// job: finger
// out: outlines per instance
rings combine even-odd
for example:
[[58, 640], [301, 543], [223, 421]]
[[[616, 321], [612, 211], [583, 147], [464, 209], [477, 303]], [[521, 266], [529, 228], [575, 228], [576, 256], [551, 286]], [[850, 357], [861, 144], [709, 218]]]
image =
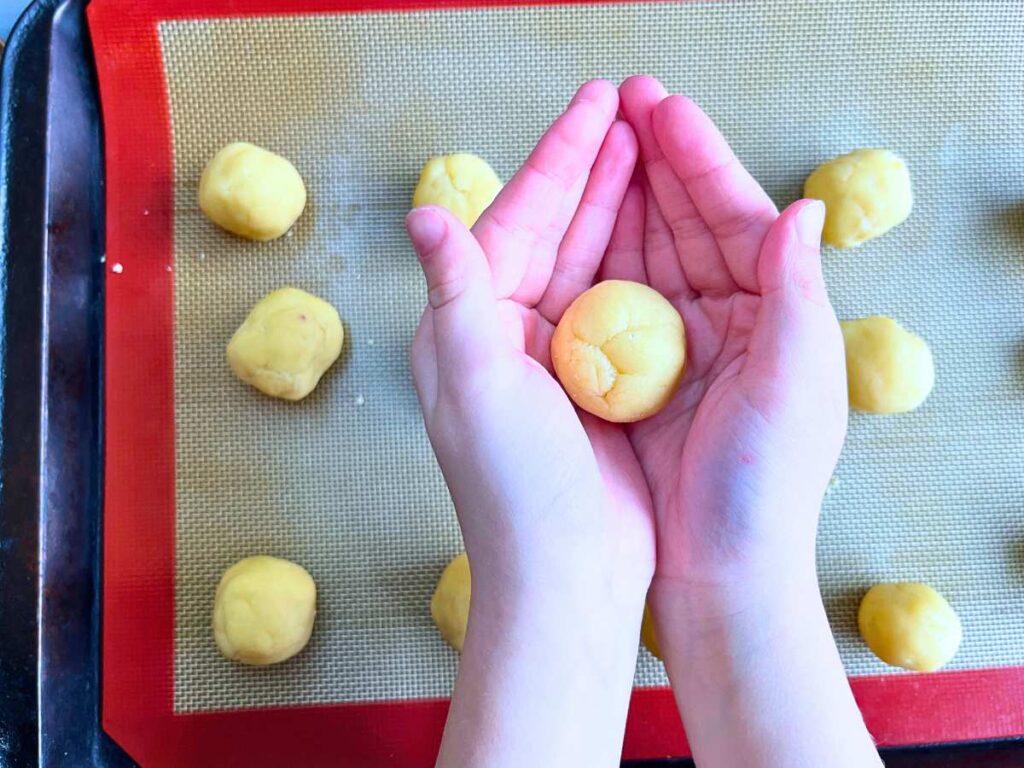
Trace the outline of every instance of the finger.
[[[531, 305], [541, 298], [535, 286], [546, 284], [558, 245], [572, 216], [565, 213], [574, 194], [582, 194], [583, 185], [618, 110], [618, 94], [612, 83], [597, 80], [589, 82], [581, 87], [566, 110], [555, 121], [541, 139], [524, 164], [474, 226], [474, 233], [490, 262], [497, 298], [513, 298]], [[546, 270], [540, 280], [532, 272]], [[519, 292], [525, 282], [527, 290]], [[534, 260], [542, 255], [548, 258]]]
[[506, 342], [499, 321], [487, 260], [475, 238], [453, 214], [437, 206], [427, 206], [415, 209], [407, 216], [406, 225], [426, 278], [438, 376], [442, 382], [450, 375], [458, 375], [486, 364]]
[[625, 194], [600, 271], [600, 280], [628, 280], [646, 284], [648, 281], [644, 264], [645, 204], [644, 186], [637, 182], [633, 182], [629, 186]]
[[653, 114], [653, 128], [656, 139], [675, 174], [685, 187], [697, 211], [714, 237], [732, 277], [741, 288], [750, 292], [758, 292], [757, 267], [758, 253], [765, 234], [778, 215], [775, 205], [754, 178], [746, 171], [713, 121], [691, 100], [683, 96], [669, 96], [656, 107]]
[[648, 185], [645, 190], [645, 230], [644, 261], [649, 284], [676, 305], [694, 298], [696, 294], [688, 279], [679, 277], [686, 272], [676, 268], [679, 263], [677, 248], [678, 242], [672, 231], [652, 190]]
[[595, 275], [607, 248], [635, 165], [638, 151], [635, 135], [627, 123], [619, 120], [611, 126], [590, 174], [578, 208], [559, 249], [556, 261], [546, 290], [537, 308], [541, 315], [552, 323], [557, 323], [568, 306], [578, 295], [591, 286]]
[[581, 202], [588, 180], [588, 173], [579, 177], [562, 202], [558, 214], [550, 221], [541, 237], [536, 241], [530, 254], [526, 270], [511, 299], [531, 309], [541, 300], [550, 283], [557, 260], [558, 248]]
[[821, 235], [825, 212], [824, 204], [817, 200], [801, 200], [790, 205], [769, 229], [761, 247], [757, 265], [758, 277], [764, 295], [782, 293], [786, 299], [797, 298], [819, 304], [827, 304], [828, 300], [823, 275], [820, 254]]
[[654, 77], [638, 76], [629, 79], [620, 86], [621, 109], [637, 134], [642, 161], [650, 185], [665, 220], [671, 229], [680, 273], [670, 284], [686, 283], [693, 289], [702, 293], [732, 294], [737, 287], [714, 238], [692, 200], [686, 188], [666, 158], [655, 136], [653, 124], [653, 114], [656, 108], [668, 95], [664, 88]]
[[839, 330], [827, 296], [820, 260], [820, 238], [824, 217], [824, 205], [819, 201], [801, 200], [788, 207], [770, 228], [763, 244], [758, 265], [758, 277], [762, 287], [762, 297], [750, 345], [748, 365], [764, 381], [788, 375], [794, 370], [814, 371], [820, 369], [831, 346], [837, 346], [841, 356], [842, 343], [831, 344]]
[[433, 320], [429, 305], [421, 317], [410, 351], [410, 362], [414, 383], [421, 407], [425, 415], [432, 412], [437, 398], [437, 365], [433, 334]]

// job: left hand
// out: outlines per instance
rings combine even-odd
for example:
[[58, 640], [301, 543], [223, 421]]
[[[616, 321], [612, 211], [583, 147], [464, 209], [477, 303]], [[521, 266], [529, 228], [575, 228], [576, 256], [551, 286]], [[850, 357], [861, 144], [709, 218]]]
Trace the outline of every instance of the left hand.
[[538, 144], [526, 162], [470, 232], [452, 214], [433, 206], [412, 211], [406, 222], [427, 280], [428, 304], [412, 348], [412, 367], [427, 430], [455, 504], [472, 570], [472, 596], [468, 627], [438, 766], [576, 764], [617, 766], [635, 665], [640, 618], [654, 566], [654, 534], [649, 492], [630, 443], [621, 428], [578, 414], [550, 371], [549, 346], [554, 326], [570, 302], [590, 284], [607, 246], [637, 155], [637, 142], [629, 125], [615, 119], [619, 94], [609, 82], [585, 84]]
[[410, 213], [407, 226], [426, 275], [429, 301], [412, 348], [412, 366], [427, 429], [455, 503], [473, 570], [474, 586], [493, 569], [507, 574], [595, 575], [595, 567], [644, 591], [655, 566], [649, 496], [641, 470], [623, 430], [586, 415], [580, 417], [550, 371], [549, 344], [555, 325], [570, 302], [590, 285], [605, 250], [637, 156], [637, 143], [628, 125], [615, 119], [618, 103], [616, 87], [605, 81], [586, 83], [470, 233], [448, 211], [430, 206]]

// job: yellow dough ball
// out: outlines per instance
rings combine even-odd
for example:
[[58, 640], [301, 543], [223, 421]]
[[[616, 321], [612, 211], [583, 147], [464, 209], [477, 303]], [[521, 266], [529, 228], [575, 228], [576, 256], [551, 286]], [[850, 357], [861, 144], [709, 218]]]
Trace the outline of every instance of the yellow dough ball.
[[334, 307], [317, 297], [295, 288], [285, 287], [268, 294], [251, 311], [227, 345], [227, 359], [231, 368], [238, 377], [268, 395], [289, 400], [301, 400], [314, 389], [324, 373], [340, 355], [344, 334], [340, 318]]
[[493, 201], [502, 187], [502, 182], [487, 162], [473, 154], [453, 154], [431, 158], [423, 168], [412, 201], [413, 207], [432, 204], [441, 206], [451, 211], [468, 227], [472, 227], [483, 212]]
[[664, 297], [646, 285], [627, 281], [611, 280], [597, 284], [579, 296], [566, 310], [553, 335], [551, 353], [554, 368], [567, 393], [580, 408], [611, 422], [633, 422], [653, 415], [666, 405], [676, 391], [685, 366], [685, 329], [679, 313]]
[[858, 613], [858, 624], [860, 633], [869, 648], [883, 661], [891, 665], [917, 671], [932, 671], [946, 664], [956, 654], [962, 638], [962, 628], [958, 616], [942, 596], [924, 583], [880, 583], [871, 588], [863, 598]]
[[464, 643], [468, 621], [471, 593], [471, 577], [468, 555], [464, 552], [450, 561], [443, 571], [433, 594], [430, 605], [431, 615], [443, 639], [457, 651], [461, 651]]
[[649, 606], [645, 604], [642, 621], [641, 630], [641, 641], [651, 654], [660, 660], [664, 659], [663, 658], [653, 618]]
[[316, 589], [314, 581], [304, 568], [289, 561], [267, 556], [255, 556], [241, 560], [225, 572], [216, 591], [213, 621], [216, 644], [225, 657], [252, 665], [266, 665], [281, 662], [295, 655], [305, 647], [311, 635], [316, 609]]
[[912, 206], [911, 182], [907, 167], [899, 157], [889, 151], [877, 149], [860, 149], [821, 164], [805, 181], [804, 197], [823, 200], [827, 209], [822, 238], [826, 243], [839, 248], [849, 248], [881, 235], [901, 223], [909, 216]]
[[859, 410], [877, 413], [898, 413], [914, 410], [926, 399], [933, 387], [935, 377], [933, 359], [927, 343], [921, 338], [906, 330], [893, 319], [881, 315], [854, 320], [840, 321], [845, 347], [850, 404]]
[[227, 145], [210, 160], [202, 174], [199, 189], [199, 203], [202, 210], [214, 223], [235, 234], [248, 239], [263, 241], [272, 240], [286, 233], [303, 211], [306, 201], [306, 190], [301, 177], [293, 165], [283, 157], [249, 143], [240, 142]]

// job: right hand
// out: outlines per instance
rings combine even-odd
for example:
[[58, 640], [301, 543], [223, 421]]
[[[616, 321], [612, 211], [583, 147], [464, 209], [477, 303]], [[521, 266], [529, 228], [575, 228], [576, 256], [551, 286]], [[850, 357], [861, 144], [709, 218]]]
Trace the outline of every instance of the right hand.
[[617, 245], [604, 265], [604, 278], [620, 277], [646, 282], [667, 297], [682, 314], [686, 326], [688, 363], [679, 392], [662, 412], [631, 427], [630, 437], [652, 492], [657, 522], [658, 556], [654, 589], [685, 589], [689, 585], [729, 584], [793, 573], [814, 579], [814, 544], [818, 511], [845, 436], [847, 405], [843, 343], [822, 277], [819, 248], [824, 209], [820, 202], [801, 200], [779, 215], [773, 203], [737, 159], [711, 120], [689, 98], [667, 95], [660, 82], [648, 77], [633, 77], [621, 85], [622, 112], [638, 136], [644, 175], [628, 190], [615, 238]]
[[820, 201], [798, 201], [779, 215], [770, 199], [741, 165], [709, 118], [688, 98], [668, 95], [653, 78], [636, 77], [621, 85], [622, 112], [637, 133], [645, 175], [628, 191], [603, 276], [645, 281], [675, 304], [686, 324], [689, 361], [679, 392], [662, 412], [631, 427], [629, 434], [653, 495], [657, 533], [657, 568], [649, 597], [666, 666], [697, 763], [702, 766], [822, 766], [861, 768], [881, 765], [848, 685], [820, 597], [815, 571], [815, 536], [820, 505], [844, 439], [847, 414], [843, 341], [824, 286], [819, 251], [824, 209]]

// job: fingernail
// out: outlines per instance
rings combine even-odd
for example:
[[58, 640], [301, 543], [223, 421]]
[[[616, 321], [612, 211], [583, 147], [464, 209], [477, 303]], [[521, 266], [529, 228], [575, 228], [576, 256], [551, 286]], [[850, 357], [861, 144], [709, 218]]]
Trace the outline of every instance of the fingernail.
[[570, 107], [584, 101], [598, 101], [611, 83], [605, 80], [593, 80], [584, 84], [576, 93], [570, 103]]
[[796, 226], [799, 239], [807, 247], [816, 249], [820, 247], [821, 237], [825, 214], [825, 204], [819, 200], [812, 200], [801, 208], [796, 217]]
[[406, 226], [411, 241], [419, 256], [422, 257], [437, 248], [445, 238], [447, 231], [447, 225], [443, 218], [434, 211], [428, 208], [419, 208], [409, 213], [406, 219]]

